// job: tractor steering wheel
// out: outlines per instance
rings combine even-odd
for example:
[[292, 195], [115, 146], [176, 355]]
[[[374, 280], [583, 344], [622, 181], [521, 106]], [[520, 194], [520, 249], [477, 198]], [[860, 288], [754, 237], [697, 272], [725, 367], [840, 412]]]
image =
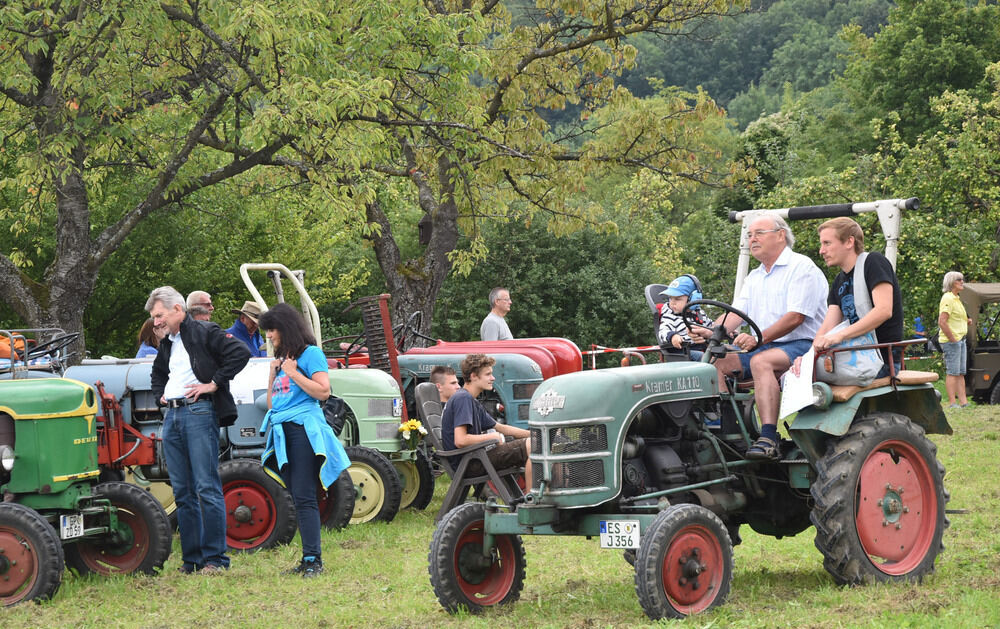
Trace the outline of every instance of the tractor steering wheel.
[[404, 323], [396, 326], [393, 330], [393, 336], [398, 351], [402, 352], [405, 343], [411, 333], [418, 333], [419, 328], [422, 323], [422, 311], [418, 311], [413, 312]]
[[80, 333], [71, 333], [57, 337], [46, 342], [27, 349], [24, 360], [28, 361], [42, 356], [51, 355], [56, 353], [73, 343], [80, 335]]
[[[756, 347], [762, 346], [762, 334], [757, 324], [741, 311], [726, 303], [714, 300], [703, 299], [690, 301], [680, 313], [681, 318], [689, 329], [693, 327], [702, 327], [710, 330], [712, 334], [707, 342], [708, 346], [704, 356], [705, 362], [714, 362], [714, 358], [720, 357], [728, 353], [740, 351], [737, 347], [728, 343], [730, 339], [725, 327], [726, 319], [731, 313], [743, 320], [750, 328], [756, 343]], [[695, 315], [695, 306], [706, 305], [721, 309], [726, 313], [718, 326], [711, 322], [704, 324], [698, 322]]]

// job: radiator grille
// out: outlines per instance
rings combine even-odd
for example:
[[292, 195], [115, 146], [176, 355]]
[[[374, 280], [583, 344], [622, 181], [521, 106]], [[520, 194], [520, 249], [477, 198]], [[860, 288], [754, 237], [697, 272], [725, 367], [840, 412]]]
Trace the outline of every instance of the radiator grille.
[[542, 454], [541, 434], [541, 430], [534, 428], [530, 429], [531, 449], [532, 454]]
[[606, 426], [602, 424], [576, 427], [563, 427], [550, 429], [550, 450], [552, 454], [566, 454], [596, 452], [603, 452], [608, 450]]
[[384, 398], [369, 398], [368, 403], [368, 413], [370, 417], [383, 416], [393, 416], [393, 400]]
[[390, 439], [399, 436], [399, 423], [393, 422], [381, 422], [376, 425], [376, 434], [378, 439]]
[[553, 478], [550, 486], [554, 489], [564, 489], [583, 488], [599, 486], [604, 486], [604, 465], [602, 459], [574, 461], [553, 464], [552, 469]]

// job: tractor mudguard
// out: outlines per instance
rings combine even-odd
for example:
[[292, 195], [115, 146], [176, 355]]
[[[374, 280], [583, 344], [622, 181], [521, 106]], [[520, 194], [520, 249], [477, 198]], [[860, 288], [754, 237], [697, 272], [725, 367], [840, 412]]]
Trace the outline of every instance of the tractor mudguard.
[[821, 457], [825, 451], [825, 443], [828, 436], [841, 436], [847, 433], [856, 417], [880, 411], [892, 412], [907, 416], [911, 421], [921, 426], [927, 434], [952, 434], [952, 429], [948, 423], [940, 402], [940, 396], [931, 384], [909, 386], [901, 385], [895, 390], [890, 386], [884, 386], [858, 392], [844, 402], [834, 402], [827, 408], [810, 406], [800, 410], [789, 427], [789, 434], [798, 446], [814, 461]]

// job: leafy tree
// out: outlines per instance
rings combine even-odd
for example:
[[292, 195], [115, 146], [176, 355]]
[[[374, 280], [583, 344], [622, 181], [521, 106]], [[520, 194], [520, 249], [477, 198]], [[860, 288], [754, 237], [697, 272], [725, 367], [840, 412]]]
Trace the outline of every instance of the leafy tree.
[[[588, 206], [566, 207], [563, 201], [587, 174], [612, 166], [630, 169], [646, 167], [668, 178], [712, 179], [698, 158], [708, 148], [691, 127], [721, 114], [705, 94], [675, 94], [642, 104], [614, 85], [613, 77], [635, 59], [626, 38], [639, 32], [673, 33], [689, 19], [728, 12], [735, 2], [716, 0], [600, 2], [594, 0], [542, 1], [522, 12], [523, 22], [513, 24], [505, 2], [434, 2], [367, 0], [332, 4], [307, 1], [273, 3], [116, 1], [99, 6], [72, 0], [6, 3], [0, 10], [0, 93], [5, 98], [0, 114], [6, 132], [0, 167], [7, 204], [1, 217], [14, 231], [15, 247], [0, 259], [0, 284], [6, 303], [27, 323], [79, 330], [100, 269], [142, 222], [169, 209], [208, 203], [212, 186], [231, 185], [229, 195], [254, 190], [262, 169], [276, 168], [285, 186], [300, 180], [311, 184], [310, 206], [321, 221], [330, 220], [368, 235], [399, 311], [419, 307], [431, 317], [436, 294], [455, 263], [466, 268], [485, 253], [478, 232], [485, 217], [526, 216], [540, 209], [558, 217], [564, 230], [590, 221]], [[574, 128], [553, 137], [539, 110], [578, 105], [583, 113]], [[410, 232], [414, 216], [426, 217], [433, 229], [427, 246], [401, 246], [395, 239]], [[456, 251], [463, 231], [470, 249]]]
[[931, 99], [949, 90], [988, 89], [983, 80], [986, 66], [1000, 59], [1000, 7], [993, 3], [970, 3], [963, 0], [900, 0], [890, 13], [888, 26], [871, 38], [863, 36], [856, 28], [851, 35], [853, 54], [844, 73], [852, 104], [863, 122], [884, 119], [890, 111], [899, 116], [897, 127], [902, 138], [909, 144], [914, 144], [918, 135], [936, 129], [936, 121], [930, 107]]

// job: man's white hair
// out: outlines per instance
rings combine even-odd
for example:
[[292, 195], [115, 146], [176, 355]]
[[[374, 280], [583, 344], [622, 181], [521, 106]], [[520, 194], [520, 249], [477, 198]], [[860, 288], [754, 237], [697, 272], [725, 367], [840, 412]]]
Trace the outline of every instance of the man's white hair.
[[209, 300], [210, 302], [211, 297], [209, 293], [199, 290], [197, 290], [190, 293], [187, 297], [186, 301], [186, 305], [187, 309], [191, 309], [197, 302], [204, 300]]
[[145, 311], [150, 312], [158, 301], [167, 309], [171, 309], [176, 305], [180, 305], [185, 312], [187, 310], [184, 298], [177, 290], [170, 286], [164, 286], [156, 288], [152, 291], [145, 305]]

